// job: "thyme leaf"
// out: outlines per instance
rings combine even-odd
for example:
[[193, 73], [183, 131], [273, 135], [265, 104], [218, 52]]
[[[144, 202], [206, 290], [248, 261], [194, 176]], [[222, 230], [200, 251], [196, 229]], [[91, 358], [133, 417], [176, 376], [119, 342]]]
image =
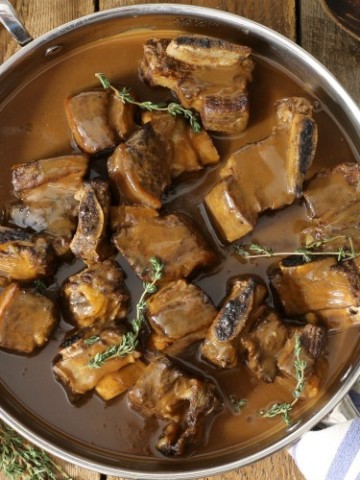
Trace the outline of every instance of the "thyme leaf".
[[0, 422], [0, 470], [11, 480], [60, 480], [58, 479], [74, 480], [66, 472], [49, 457], [47, 453], [33, 446], [25, 440], [20, 437], [13, 429]]
[[295, 338], [294, 353], [294, 362], [295, 376], [297, 380], [297, 384], [293, 393], [294, 398], [293, 405], [299, 399], [305, 387], [305, 372], [307, 364], [305, 360], [301, 360], [300, 356], [302, 347], [301, 348], [301, 343], [300, 336], [297, 335]]
[[84, 343], [87, 345], [92, 345], [96, 343], [100, 340], [101, 337], [98, 335], [94, 335], [84, 340]]
[[295, 371], [295, 376], [297, 383], [294, 390], [292, 394], [295, 399], [290, 403], [275, 403], [270, 407], [266, 410], [260, 410], [259, 415], [264, 418], [272, 418], [276, 416], [281, 415], [283, 419], [287, 426], [290, 426], [292, 424], [291, 413], [293, 406], [297, 403], [301, 396], [304, 390], [306, 382], [305, 379], [305, 371], [307, 366], [306, 361], [300, 359], [301, 353], [301, 342], [300, 337], [298, 334], [295, 338], [294, 353], [294, 360], [293, 364]]
[[95, 76], [100, 82], [102, 86], [105, 90], [112, 90], [115, 94], [124, 104], [127, 103], [135, 105], [144, 110], [151, 111], [164, 111], [169, 113], [174, 116], [181, 115], [187, 120], [188, 120], [193, 131], [196, 133], [200, 132], [201, 126], [199, 115], [192, 110], [184, 108], [183, 106], [176, 102], [172, 102], [168, 104], [162, 103], [157, 104], [150, 101], [139, 102], [135, 100], [128, 88], [124, 87], [120, 90], [113, 86], [103, 73], [96, 73]]
[[292, 420], [290, 414], [290, 413], [292, 409], [292, 404], [288, 403], [275, 403], [267, 410], [261, 410], [259, 413], [260, 416], [266, 418], [271, 418], [275, 417], [279, 415], [282, 415], [282, 417], [287, 426], [291, 426]]
[[33, 282], [34, 287], [37, 291], [38, 292], [43, 295], [45, 294], [47, 290], [47, 286], [46, 285], [43, 281], [38, 279]]
[[[355, 251], [351, 237], [344, 235], [331, 237], [316, 241], [306, 243], [305, 246], [299, 247], [292, 251], [275, 251], [274, 249], [254, 243], [249, 245], [239, 244], [234, 246], [236, 253], [245, 259], [251, 259], [269, 257], [300, 256], [306, 262], [310, 262], [314, 256], [335, 256], [338, 261], [345, 260], [350, 260], [360, 255], [360, 252]], [[340, 246], [337, 250], [323, 251], [318, 251], [319, 248], [328, 243], [340, 239], [344, 240], [348, 242], [348, 247]]]
[[128, 332], [123, 336], [120, 344], [110, 346], [103, 352], [98, 352], [89, 362], [89, 366], [92, 368], [100, 368], [105, 364], [107, 360], [118, 357], [122, 357], [127, 355], [135, 351], [137, 344], [137, 338], [133, 332]]
[[232, 397], [229, 398], [231, 404], [232, 410], [233, 408], [234, 413], [240, 413], [247, 403], [247, 400], [243, 399], [241, 399], [237, 400], [236, 398]]
[[[134, 352], [138, 343], [138, 337], [145, 318], [144, 314], [146, 309], [146, 300], [147, 295], [154, 293], [157, 289], [156, 283], [163, 277], [163, 264], [158, 258], [153, 257], [149, 260], [151, 271], [151, 282], [143, 282], [143, 292], [136, 306], [136, 315], [135, 319], [131, 320], [131, 324], [132, 330], [123, 335], [121, 342], [119, 344], [110, 346], [103, 352], [98, 352], [89, 362], [89, 366], [92, 368], [99, 368], [104, 365], [106, 361], [113, 358], [125, 356]], [[91, 340], [90, 336], [87, 340]]]
[[274, 251], [273, 249], [265, 247], [255, 243], [252, 243], [249, 248], [251, 252], [254, 252], [259, 255], [263, 255], [264, 256], [269, 257], [273, 256], [275, 252]]

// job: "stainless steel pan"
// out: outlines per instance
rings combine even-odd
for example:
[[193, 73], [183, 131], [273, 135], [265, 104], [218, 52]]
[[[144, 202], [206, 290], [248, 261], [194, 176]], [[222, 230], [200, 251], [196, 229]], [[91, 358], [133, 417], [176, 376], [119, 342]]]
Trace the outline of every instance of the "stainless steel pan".
[[[342, 127], [354, 150], [360, 153], [360, 111], [338, 82], [319, 62], [289, 40], [267, 28], [244, 18], [224, 12], [187, 5], [157, 4], [128, 7], [105, 11], [84, 17], [57, 28], [35, 40], [32, 39], [17, 19], [14, 11], [7, 1], [0, 1], [1, 21], [24, 47], [0, 67], [0, 104], [27, 78], [41, 68], [49, 68], [69, 52], [92, 42], [125, 32], [135, 28], [170, 29], [184, 28], [196, 33], [208, 33], [250, 45], [259, 53], [296, 77], [304, 79], [306, 84], [326, 106]], [[107, 474], [132, 478], [155, 479], [182, 479], [213, 475], [254, 462], [289, 445], [322, 420], [345, 396], [360, 374], [360, 343], [346, 367], [328, 393], [328, 399], [318, 401], [313, 409], [287, 431], [257, 443], [241, 451], [231, 451], [204, 458], [187, 458], [175, 463], [153, 459], [126, 457], [112, 458], [106, 451], [95, 448], [90, 439], [87, 445], [77, 441], [66, 433], [54, 429], [40, 418], [30, 414], [22, 398], [15, 398], [4, 382], [0, 381], [0, 417], [25, 437], [42, 448], [72, 463]]]

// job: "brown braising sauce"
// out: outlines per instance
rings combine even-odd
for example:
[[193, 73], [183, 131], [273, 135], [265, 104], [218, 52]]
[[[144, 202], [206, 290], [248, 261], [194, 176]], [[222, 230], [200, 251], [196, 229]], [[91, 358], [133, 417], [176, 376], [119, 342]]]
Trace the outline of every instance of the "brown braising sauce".
[[[103, 71], [112, 82], [119, 82], [134, 89], [141, 100], [165, 101], [171, 99], [169, 92], [163, 89], [150, 89], [137, 78], [137, 65], [142, 53], [142, 44], [154, 34], [149, 31], [141, 31], [96, 43], [72, 53], [51, 68], [40, 72], [17, 90], [0, 108], [0, 138], [1, 183], [0, 198], [2, 203], [11, 200], [11, 165], [69, 153], [74, 150], [64, 110], [65, 99], [69, 96], [98, 86], [94, 73]], [[58, 347], [71, 325], [63, 319], [46, 347], [29, 358], [0, 351], [0, 377], [7, 390], [24, 404], [29, 412], [56, 431], [63, 432], [84, 444], [91, 444], [116, 456], [126, 454], [137, 456], [160, 456], [154, 448], [161, 424], [153, 420], [147, 420], [128, 408], [126, 394], [106, 404], [93, 393], [76, 405], [70, 403], [61, 384], [56, 381], [52, 372], [52, 363]], [[194, 456], [207, 454], [229, 448], [246, 447], [285, 427], [281, 419], [262, 419], [258, 417], [258, 411], [274, 402], [292, 401], [291, 392], [277, 384], [266, 384], [257, 380], [244, 366], [231, 370], [217, 369], [199, 359], [197, 345], [193, 345], [179, 360], [201, 376], [215, 382], [224, 405], [212, 422], [203, 445], [193, 452]], [[266, 269], [276, 260], [268, 259], [244, 263], [236, 255], [232, 247], [223, 245], [212, 228], [201, 201], [216, 180], [216, 167], [178, 181], [171, 193], [167, 195], [163, 210], [170, 212], [182, 212], [192, 217], [210, 240], [222, 260], [212, 272], [200, 273], [193, 279], [219, 306], [226, 293], [227, 283], [234, 275], [257, 274], [267, 282]], [[298, 95], [317, 100], [297, 82], [254, 52], [256, 66], [250, 90], [250, 124], [245, 132], [237, 136], [212, 135], [222, 159], [246, 144], [264, 139], [270, 134], [273, 123], [273, 105], [276, 100], [289, 96]], [[299, 234], [306, 220], [306, 213], [301, 201], [283, 210], [262, 216], [255, 229], [244, 242], [254, 241], [275, 248], [289, 249], [300, 246]], [[314, 115], [319, 127], [319, 142], [315, 160], [310, 175], [325, 165], [357, 160], [339, 128], [323, 106], [319, 105]], [[325, 396], [328, 387], [338, 376], [349, 359], [357, 340], [353, 331], [330, 335], [328, 347], [329, 374], [321, 394]], [[117, 259], [126, 272], [126, 284], [131, 293], [132, 307], [128, 318], [132, 318], [137, 300], [142, 290], [142, 285], [123, 258], [118, 254]], [[50, 291], [54, 295], [68, 276], [85, 268], [81, 261], [60, 267]], [[248, 401], [240, 414], [234, 414], [227, 399], [231, 396]], [[313, 402], [300, 401], [294, 410], [294, 418], [300, 417]], [[92, 162], [92, 175], [104, 172], [105, 158]], [[156, 32], [156, 36], [172, 37], [180, 32]]]

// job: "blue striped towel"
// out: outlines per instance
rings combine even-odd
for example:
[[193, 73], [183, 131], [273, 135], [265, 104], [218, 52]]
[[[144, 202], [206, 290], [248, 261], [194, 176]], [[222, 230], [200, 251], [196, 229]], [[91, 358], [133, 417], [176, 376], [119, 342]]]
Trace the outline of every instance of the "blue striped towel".
[[[311, 431], [307, 433], [294, 445], [289, 450], [299, 468], [307, 480], [360, 480], [360, 378], [358, 382], [350, 393], [352, 404], [357, 409], [359, 416], [351, 420], [346, 421], [346, 417], [342, 417], [344, 421], [317, 431]], [[337, 421], [341, 420], [341, 409], [339, 409]]]

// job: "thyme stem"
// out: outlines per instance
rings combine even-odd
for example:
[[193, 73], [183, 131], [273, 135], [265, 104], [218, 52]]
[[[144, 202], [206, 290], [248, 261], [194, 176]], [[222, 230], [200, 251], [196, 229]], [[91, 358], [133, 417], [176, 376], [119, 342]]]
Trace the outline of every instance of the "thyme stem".
[[[143, 323], [145, 319], [144, 313], [146, 309], [146, 300], [147, 295], [154, 293], [157, 289], [156, 283], [163, 277], [163, 265], [161, 261], [155, 257], [151, 257], [149, 261], [151, 269], [151, 281], [142, 283], [144, 290], [136, 306], [136, 318], [131, 321], [132, 331], [128, 332], [123, 336], [120, 344], [109, 346], [104, 352], [98, 353], [89, 361], [89, 366], [92, 368], [100, 368], [108, 360], [113, 358], [125, 356], [134, 352], [138, 343], [138, 337]], [[92, 336], [88, 340], [92, 341]]]
[[275, 403], [270, 407], [266, 410], [261, 410], [259, 413], [260, 416], [264, 418], [272, 418], [276, 416], [281, 415], [283, 419], [287, 426], [291, 425], [292, 421], [291, 417], [291, 413], [293, 406], [297, 403], [301, 396], [304, 390], [305, 386], [305, 371], [307, 365], [305, 361], [300, 359], [301, 351], [301, 343], [300, 336], [297, 335], [295, 338], [294, 353], [294, 363], [295, 375], [297, 383], [293, 392], [293, 396], [294, 398], [292, 402], [282, 403]]
[[[235, 245], [235, 249], [236, 253], [246, 259], [252, 259], [270, 257], [301, 256], [305, 262], [310, 262], [313, 256], [336, 256], [338, 261], [343, 260], [350, 260], [360, 255], [360, 252], [355, 251], [352, 238], [348, 236], [336, 236], [317, 241], [306, 243], [304, 247], [300, 247], [292, 251], [275, 251], [274, 249], [263, 246], [256, 243], [252, 243], [249, 245]], [[326, 244], [340, 239], [346, 240], [349, 244], [349, 248], [347, 250], [343, 245], [336, 250], [324, 251], [319, 251], [315, 250]]]
[[167, 104], [164, 103], [156, 104], [150, 101], [139, 102], [134, 99], [128, 88], [124, 87], [120, 90], [113, 86], [103, 73], [96, 73], [95, 76], [100, 82], [102, 86], [105, 90], [112, 90], [115, 94], [124, 104], [127, 103], [135, 105], [144, 110], [151, 111], [162, 111], [167, 112], [174, 116], [178, 115], [182, 115], [185, 119], [189, 121], [192, 130], [196, 133], [200, 132], [201, 126], [199, 117], [197, 113], [189, 109], [187, 109], [178, 103], [174, 102]]
[[68, 474], [47, 455], [47, 453], [33, 446], [23, 439], [11, 428], [0, 422], [0, 470], [11, 480], [59, 480], [59, 476], [54, 472], [58, 472], [62, 479], [73, 480]]
[[236, 398], [232, 396], [231, 395], [229, 399], [231, 406], [231, 407], [234, 413], [240, 413], [247, 403], [247, 400], [243, 399], [236, 399]]

